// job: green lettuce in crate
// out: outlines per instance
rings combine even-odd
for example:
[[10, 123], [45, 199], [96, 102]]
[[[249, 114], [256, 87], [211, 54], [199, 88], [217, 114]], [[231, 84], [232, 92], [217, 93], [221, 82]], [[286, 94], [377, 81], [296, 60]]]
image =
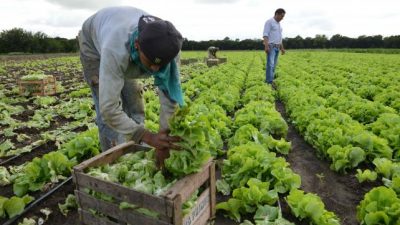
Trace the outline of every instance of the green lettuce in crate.
[[[133, 153], [128, 153], [120, 157], [112, 164], [108, 164], [97, 167], [90, 167], [86, 173], [91, 176], [110, 182], [122, 184], [123, 186], [131, 188], [141, 192], [158, 196], [162, 195], [167, 190], [177, 181], [173, 178], [166, 177], [157, 169], [154, 155], [155, 153], [154, 149], [147, 151], [140, 151]], [[122, 210], [134, 210], [142, 214], [155, 218], [159, 217], [158, 213], [145, 208], [140, 208], [137, 206], [128, 202], [120, 202], [119, 207]], [[199, 191], [197, 189], [188, 200], [182, 206], [183, 213], [187, 215], [190, 211], [196, 203]], [[87, 189], [84, 191], [98, 199], [110, 202], [115, 202], [115, 199], [111, 196], [107, 194]], [[94, 212], [96, 215], [100, 213]]]
[[21, 80], [26, 81], [41, 80], [46, 79], [54, 76], [50, 75], [40, 74], [29, 74], [31, 75], [26, 75], [20, 78]]

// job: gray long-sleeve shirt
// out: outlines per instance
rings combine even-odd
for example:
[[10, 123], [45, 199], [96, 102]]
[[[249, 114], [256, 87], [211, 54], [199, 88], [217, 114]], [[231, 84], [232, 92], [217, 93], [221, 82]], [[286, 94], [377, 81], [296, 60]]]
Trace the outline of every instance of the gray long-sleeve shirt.
[[[144, 126], [135, 122], [124, 112], [120, 103], [120, 99], [121, 91], [124, 85], [124, 80], [150, 77], [151, 75], [142, 72], [135, 64], [130, 61], [130, 37], [138, 25], [139, 19], [142, 15], [149, 15], [144, 11], [131, 7], [109, 7], [101, 10], [86, 20], [83, 25], [79, 36], [81, 53], [87, 57], [100, 60], [99, 77], [99, 109], [104, 122], [117, 132], [122, 134], [132, 136], [133, 141], [140, 141], [144, 132]], [[174, 111], [176, 104], [170, 100], [161, 90], [159, 93], [161, 106], [160, 125], [160, 129], [166, 129], [168, 126], [167, 120]]]

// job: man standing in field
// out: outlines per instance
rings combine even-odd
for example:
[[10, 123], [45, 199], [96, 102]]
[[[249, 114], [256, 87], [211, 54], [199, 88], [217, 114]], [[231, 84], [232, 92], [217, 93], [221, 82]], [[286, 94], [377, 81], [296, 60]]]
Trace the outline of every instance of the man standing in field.
[[[173, 143], [179, 141], [178, 137], [168, 136], [168, 119], [173, 113], [177, 104], [184, 105], [180, 83], [179, 72], [177, 65], [177, 57], [182, 45], [182, 36], [172, 23], [150, 15], [144, 11], [131, 7], [111, 7], [100, 10], [85, 21], [78, 36], [80, 48], [80, 53], [85, 79], [91, 89], [97, 115], [96, 122], [99, 129], [100, 144], [103, 151], [131, 139], [137, 143], [143, 142], [157, 149], [157, 157], [167, 157], [169, 148], [177, 147]], [[161, 105], [160, 114], [160, 129], [158, 133], [152, 133], [144, 128], [144, 110], [141, 85], [135, 80], [139, 78], [148, 78], [152, 76], [155, 78], [155, 84], [158, 88], [158, 93]]]
[[280, 21], [284, 18], [285, 14], [285, 9], [280, 8], [275, 11], [275, 15], [271, 18], [265, 22], [263, 33], [263, 40], [265, 47], [265, 51], [267, 55], [266, 74], [266, 83], [271, 84], [273, 83], [275, 70], [278, 61], [279, 49], [282, 53], [282, 55], [285, 54], [285, 51], [282, 40], [282, 29], [280, 25]]

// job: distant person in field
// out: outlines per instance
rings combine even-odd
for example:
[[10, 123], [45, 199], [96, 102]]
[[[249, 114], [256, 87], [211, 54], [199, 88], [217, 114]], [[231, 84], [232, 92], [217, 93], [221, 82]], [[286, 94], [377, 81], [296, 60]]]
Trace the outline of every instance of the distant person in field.
[[265, 47], [265, 51], [267, 55], [266, 70], [266, 78], [265, 83], [272, 84], [274, 77], [275, 69], [277, 65], [278, 59], [279, 51], [281, 51], [282, 55], [285, 54], [285, 51], [282, 40], [282, 29], [280, 23], [280, 21], [284, 18], [285, 14], [285, 9], [280, 8], [275, 11], [275, 15], [271, 18], [265, 22], [263, 33], [263, 40]]
[[208, 49], [208, 58], [211, 59], [217, 59], [216, 53], [219, 49], [218, 47], [210, 46]]
[[[169, 136], [168, 120], [178, 105], [182, 106], [184, 102], [180, 82], [178, 66], [178, 54], [181, 48], [183, 39], [179, 31], [170, 22], [150, 15], [143, 10], [131, 7], [111, 7], [100, 10], [85, 21], [78, 36], [80, 48], [80, 56], [83, 67], [84, 77], [91, 89], [96, 111], [96, 123], [99, 129], [100, 142], [102, 151], [129, 140], [139, 143], [143, 142], [157, 149], [157, 157], [163, 159], [168, 156], [169, 149], [177, 147], [173, 144], [181, 139]], [[158, 88], [158, 93], [161, 106], [160, 113], [160, 128], [158, 133], [153, 133], [144, 128], [144, 105], [142, 97], [143, 91], [141, 85], [137, 82], [136, 78], [148, 78], [152, 76], [155, 78], [155, 84]]]

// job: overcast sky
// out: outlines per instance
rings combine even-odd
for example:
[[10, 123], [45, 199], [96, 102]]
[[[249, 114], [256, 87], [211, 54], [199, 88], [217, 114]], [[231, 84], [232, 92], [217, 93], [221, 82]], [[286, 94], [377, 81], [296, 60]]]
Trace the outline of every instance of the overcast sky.
[[7, 30], [16, 27], [34, 32], [41, 31], [53, 37], [57, 36], [68, 38], [74, 38], [84, 20], [98, 10], [107, 6], [128, 5], [143, 9], [149, 13], [170, 21], [176, 26], [183, 36], [191, 40], [199, 40], [222, 39], [226, 37], [233, 39], [261, 38], [265, 21], [273, 16], [275, 10], [280, 7], [286, 9], [286, 16], [281, 22], [284, 37], [294, 37], [298, 35], [304, 37], [313, 37], [317, 34], [324, 34], [330, 37], [336, 33], [350, 37], [357, 37], [361, 35], [375, 35], [380, 34], [384, 36], [400, 35], [400, 0], [382, 0], [378, 1], [366, 0], [283, 0], [279, 1], [263, 0], [0, 0], [0, 30]]

